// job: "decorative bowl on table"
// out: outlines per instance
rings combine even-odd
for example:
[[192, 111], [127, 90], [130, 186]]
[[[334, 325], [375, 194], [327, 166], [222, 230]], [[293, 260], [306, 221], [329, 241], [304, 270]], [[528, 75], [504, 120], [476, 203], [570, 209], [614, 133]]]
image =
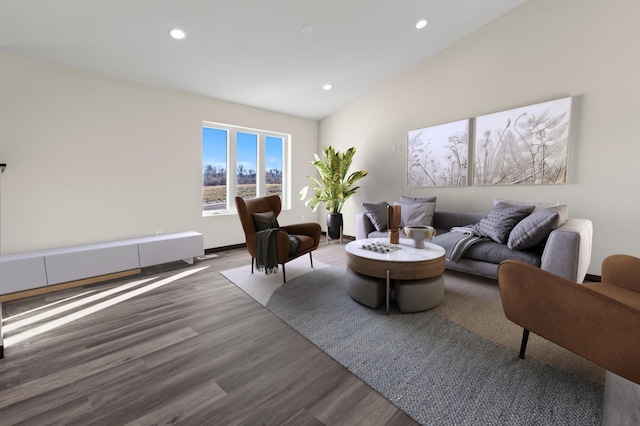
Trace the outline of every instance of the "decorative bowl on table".
[[404, 233], [411, 239], [413, 240], [413, 248], [425, 248], [424, 241], [432, 239], [436, 232], [434, 228], [430, 226], [422, 225], [408, 225], [403, 228]]

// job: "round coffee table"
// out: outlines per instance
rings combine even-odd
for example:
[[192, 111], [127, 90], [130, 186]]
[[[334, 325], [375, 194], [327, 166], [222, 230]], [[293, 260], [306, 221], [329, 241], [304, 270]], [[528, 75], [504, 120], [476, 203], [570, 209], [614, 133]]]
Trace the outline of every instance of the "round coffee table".
[[[442, 275], [445, 269], [445, 249], [437, 245], [425, 242], [425, 248], [414, 248], [409, 244], [410, 240], [400, 240], [400, 244], [393, 245], [393, 250], [386, 252], [377, 252], [362, 247], [388, 244], [388, 238], [374, 238], [352, 241], [345, 246], [347, 257], [347, 267], [351, 270], [368, 277], [381, 278], [385, 279], [384, 297], [386, 302], [386, 313], [389, 314], [390, 280], [398, 280], [396, 284], [396, 301], [401, 312], [416, 312], [429, 309], [440, 303], [444, 297], [444, 280]], [[347, 292], [356, 300], [370, 298], [367, 290], [363, 288], [363, 284], [357, 282], [352, 285], [347, 281]], [[374, 280], [369, 287], [374, 292], [378, 291]], [[354, 279], [348, 273], [346, 280]]]

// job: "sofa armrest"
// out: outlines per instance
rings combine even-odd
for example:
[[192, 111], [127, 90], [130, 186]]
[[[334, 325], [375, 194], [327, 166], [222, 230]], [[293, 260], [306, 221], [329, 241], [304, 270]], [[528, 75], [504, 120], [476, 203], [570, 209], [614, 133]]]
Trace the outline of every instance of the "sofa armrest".
[[602, 282], [616, 285], [640, 293], [640, 258], [621, 254], [617, 254], [606, 257], [602, 264], [601, 278], [602, 276]]
[[574, 282], [579, 283], [583, 282], [591, 260], [593, 232], [592, 222], [587, 219], [569, 218], [565, 223], [550, 233], [542, 255], [540, 268]]
[[356, 216], [356, 239], [364, 239], [368, 238], [369, 233], [375, 231], [375, 228], [368, 217], [363, 213], [357, 213]]

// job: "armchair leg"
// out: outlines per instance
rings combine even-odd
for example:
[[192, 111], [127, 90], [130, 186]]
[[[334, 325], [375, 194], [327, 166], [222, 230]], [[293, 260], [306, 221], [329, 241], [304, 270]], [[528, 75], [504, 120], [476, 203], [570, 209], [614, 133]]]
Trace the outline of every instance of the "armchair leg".
[[285, 265], [283, 262], [282, 266], [283, 278], [283, 283], [286, 283], [286, 276]]
[[254, 271], [254, 262], [255, 258], [253, 256], [251, 259], [251, 272], [253, 275]]
[[529, 330], [525, 329], [523, 329], [523, 333], [522, 338], [520, 351], [519, 356], [519, 358], [524, 359], [525, 359], [525, 353], [529, 335]]
[[313, 268], [313, 263], [312, 252], [309, 252], [310, 258], [311, 268]]

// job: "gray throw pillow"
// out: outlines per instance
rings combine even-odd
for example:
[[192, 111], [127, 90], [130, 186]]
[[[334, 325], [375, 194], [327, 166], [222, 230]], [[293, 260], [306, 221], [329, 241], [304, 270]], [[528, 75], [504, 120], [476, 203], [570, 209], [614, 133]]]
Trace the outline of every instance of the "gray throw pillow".
[[270, 211], [269, 212], [257, 213], [252, 214], [256, 227], [257, 231], [261, 231], [267, 229], [280, 227], [274, 212]]
[[486, 217], [482, 219], [472, 227], [475, 230], [481, 235], [486, 236], [501, 244], [506, 243], [511, 231], [518, 222], [527, 216], [533, 211], [535, 206], [531, 205], [527, 206], [517, 206], [499, 202], [489, 212]]
[[405, 196], [401, 196], [400, 199], [399, 203], [404, 204], [413, 204], [417, 203], [436, 202], [437, 197], [416, 198], [412, 197]]
[[552, 231], [561, 225], [567, 220], [569, 210], [567, 205], [560, 205], [560, 206], [537, 210], [522, 220], [514, 227], [509, 236], [507, 246], [512, 249], [524, 249], [531, 248], [544, 241]]
[[436, 205], [436, 202], [431, 202], [408, 204], [403, 204], [397, 202], [393, 204], [401, 206], [401, 225], [402, 227], [410, 225], [423, 225], [432, 226], [434, 213]]
[[385, 231], [387, 228], [387, 209], [389, 204], [385, 201], [378, 203], [362, 203], [362, 207], [366, 215], [369, 219], [377, 231]]

